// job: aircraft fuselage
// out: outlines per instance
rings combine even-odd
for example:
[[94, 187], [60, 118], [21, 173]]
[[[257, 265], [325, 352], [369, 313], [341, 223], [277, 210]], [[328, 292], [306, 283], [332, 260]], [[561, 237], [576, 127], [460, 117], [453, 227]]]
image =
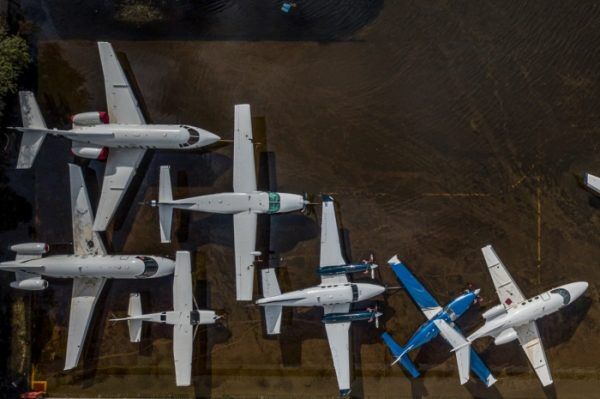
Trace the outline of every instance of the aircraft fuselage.
[[145, 321], [173, 325], [195, 325], [212, 324], [216, 321], [218, 317], [214, 311], [210, 310], [192, 310], [190, 311], [169, 311], [147, 314], [135, 317], [129, 317], [133, 320], [138, 319]]
[[210, 194], [177, 200], [169, 201], [167, 204], [175, 208], [180, 209], [210, 213], [231, 214], [235, 214], [243, 212], [266, 213], [279, 213], [290, 212], [303, 209], [305, 205], [304, 199], [301, 195], [284, 193], [262, 192], [256, 192], [247, 193], [238, 193], [234, 192]]
[[93, 146], [115, 148], [138, 148], [173, 149], [196, 149], [213, 143], [219, 140], [219, 137], [205, 130], [185, 125], [151, 125], [117, 124], [99, 124], [88, 126], [74, 126], [72, 130], [66, 131], [57, 131], [57, 135], [65, 136], [73, 141], [74, 146]]
[[333, 305], [359, 302], [365, 300], [369, 299], [384, 292], [385, 288], [379, 285], [364, 283], [343, 283], [339, 284], [321, 285], [286, 293], [279, 295], [261, 299], [256, 302], [259, 305], [265, 305], [274, 304], [282, 306], [300, 307]]
[[91, 256], [67, 255], [53, 255], [46, 257], [22, 261], [17, 260], [0, 263], [0, 270], [11, 271], [26, 271], [33, 274], [51, 277], [60, 278], [95, 277], [125, 279], [162, 277], [173, 273], [175, 264], [173, 260], [156, 256], [134, 255], [109, 255], [103, 256], [99, 255]]

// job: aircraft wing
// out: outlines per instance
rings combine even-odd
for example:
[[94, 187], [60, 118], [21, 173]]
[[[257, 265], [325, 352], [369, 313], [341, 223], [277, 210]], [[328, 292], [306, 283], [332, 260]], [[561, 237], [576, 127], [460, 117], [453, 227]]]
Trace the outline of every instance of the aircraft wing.
[[192, 356], [193, 356], [193, 326], [190, 324], [175, 324], [173, 330], [173, 353], [175, 366], [176, 382], [176, 386], [189, 386], [191, 382]]
[[595, 191], [596, 194], [600, 194], [600, 177], [599, 177], [586, 173], [584, 176], [584, 181], [586, 186], [594, 191]]
[[553, 383], [545, 353], [535, 321], [530, 321], [528, 324], [515, 328], [518, 335], [519, 342], [538, 377], [543, 386], [547, 386]]
[[77, 366], [80, 357], [92, 316], [95, 305], [106, 280], [105, 278], [93, 278], [77, 277], [73, 279], [73, 284], [70, 311], [67, 344], [65, 366], [64, 370], [69, 370]]
[[257, 214], [250, 212], [242, 212], [234, 215], [234, 244], [236, 272], [236, 300], [252, 300], [253, 287], [254, 283], [254, 267], [256, 238], [257, 218]]
[[234, 127], [233, 186], [234, 192], [240, 192], [249, 193], [257, 190], [254, 150], [251, 120], [250, 105], [246, 104], [235, 105]]
[[118, 60], [110, 43], [106, 42], [98, 42], [98, 46], [104, 77], [107, 106], [110, 123], [129, 124], [145, 124], [145, 121], [136, 99]]
[[[342, 323], [326, 323], [325, 326], [328, 340], [336, 373], [337, 380], [341, 396], [346, 396], [350, 391], [350, 358], [349, 335], [349, 328], [352, 322], [344, 322]], [[343, 304], [324, 306], [324, 313], [347, 313], [350, 309], [350, 303]]]
[[408, 293], [420, 308], [421, 310], [428, 319], [432, 319], [442, 308], [432, 296], [419, 281], [398, 258], [395, 254], [388, 262], [392, 268], [398, 279], [405, 288]]
[[193, 293], [191, 277], [191, 265], [190, 252], [186, 251], [177, 251], [173, 285], [173, 307], [174, 311], [193, 311]]
[[106, 250], [102, 240], [97, 232], [93, 231], [93, 215], [81, 169], [78, 165], [69, 164], [71, 203], [73, 240], [74, 255], [106, 255]]
[[146, 149], [130, 148], [110, 148], [103, 179], [101, 194], [99, 201], [96, 218], [93, 227], [93, 231], [105, 231], [116, 211], [136, 172], [137, 168], [143, 157]]
[[501, 303], [507, 308], [511, 307], [514, 304], [521, 302], [525, 299], [522, 293], [514, 281], [502, 262], [497, 255], [491, 245], [489, 245], [481, 249], [490, 274], [496, 289], [497, 294]]
[[[333, 198], [327, 195], [323, 195], [321, 230], [320, 263], [320, 267], [331, 266], [345, 265], [346, 261], [343, 256], [341, 248]], [[325, 284], [335, 284], [346, 283], [348, 280], [346, 274], [339, 274], [335, 275], [322, 275], [322, 282]]]

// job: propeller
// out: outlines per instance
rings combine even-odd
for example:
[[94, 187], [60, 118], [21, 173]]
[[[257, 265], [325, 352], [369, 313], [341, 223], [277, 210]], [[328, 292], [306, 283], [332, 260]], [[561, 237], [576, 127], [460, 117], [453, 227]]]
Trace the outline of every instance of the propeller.
[[474, 288], [473, 284], [469, 282], [468, 284], [467, 282], [467, 290], [476, 294], [476, 298], [474, 302], [480, 305], [484, 302], [484, 299], [479, 295], [480, 289], [474, 289]]
[[371, 277], [373, 279], [375, 279], [375, 269], [379, 267], [375, 262], [375, 260], [373, 252], [371, 252], [368, 259], [363, 260], [363, 263], [369, 265], [369, 269], [364, 271], [366, 273], [370, 271]]
[[376, 328], [379, 328], [379, 319], [382, 315], [382, 313], [378, 311], [378, 306], [377, 304], [372, 308], [367, 308], [367, 310], [371, 312], [371, 318], [369, 319], [369, 323], [370, 323], [374, 321], [375, 323]]

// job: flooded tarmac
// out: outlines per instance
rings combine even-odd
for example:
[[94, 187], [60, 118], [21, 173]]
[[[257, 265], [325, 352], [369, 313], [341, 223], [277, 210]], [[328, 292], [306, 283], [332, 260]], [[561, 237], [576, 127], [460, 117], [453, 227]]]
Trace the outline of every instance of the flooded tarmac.
[[[37, 62], [27, 87], [34, 90], [49, 127], [66, 127], [71, 113], [106, 109], [102, 73], [95, 40], [110, 40], [123, 64], [149, 122], [191, 124], [233, 139], [233, 104], [251, 103], [261, 189], [310, 194], [330, 193], [336, 200], [348, 260], [360, 261], [375, 251], [380, 281], [392, 287], [398, 284], [385, 262], [396, 253], [443, 305], [470, 284], [481, 288], [486, 307], [498, 302], [479, 248], [491, 242], [526, 296], [572, 281], [584, 280], [591, 283], [583, 299], [538, 323], [555, 383], [551, 389], [542, 389], [517, 343], [497, 347], [487, 338], [475, 345], [499, 381], [489, 390], [474, 379], [460, 387], [455, 361], [440, 339], [412, 355], [423, 376], [413, 381], [396, 365], [378, 336], [385, 329], [403, 344], [425, 319], [404, 291], [391, 289], [380, 301], [385, 310], [380, 330], [365, 322], [352, 323], [353, 397], [589, 398], [600, 390], [598, 289], [600, 249], [600, 200], [582, 188], [578, 177], [585, 171], [600, 173], [600, 49], [600, 6], [593, 2], [486, 4], [419, 3], [395, 1], [297, 1], [298, 9], [288, 16], [279, 12], [279, 2], [205, 1], [196, 8], [190, 1], [168, 10], [165, 25], [136, 27], [114, 21], [112, 2], [78, 4], [76, 13], [63, 1], [23, 0], [21, 7], [25, 18], [33, 23]], [[175, 388], [170, 327], [158, 325], [144, 327], [141, 344], [130, 344], [126, 323], [111, 324], [107, 318], [126, 314], [129, 292], [142, 292], [144, 311], [170, 310], [172, 279], [108, 282], [100, 299], [79, 368], [63, 373], [71, 282], [53, 279], [45, 292], [6, 294], [10, 277], [2, 275], [2, 297], [30, 297], [32, 313], [31, 356], [38, 380], [47, 380], [51, 396], [156, 397], [335, 397], [338, 389], [319, 309], [286, 309], [280, 338], [267, 337], [259, 307], [235, 301], [232, 216], [175, 212], [173, 245], [160, 244], [157, 211], [139, 203], [157, 198], [158, 166], [171, 165], [175, 198], [232, 190], [232, 146], [222, 145], [194, 153], [157, 152], [148, 154], [134, 186], [106, 235], [109, 252], [169, 255], [182, 248], [194, 254], [195, 295], [200, 305], [226, 315], [223, 324], [202, 327], [194, 344], [193, 387]], [[20, 135], [8, 133], [2, 196], [17, 208], [15, 223], [2, 225], [2, 259], [13, 257], [6, 245], [27, 240], [47, 241], [55, 252], [70, 252], [71, 235], [67, 162], [84, 165], [93, 204], [97, 201], [104, 164], [72, 158], [69, 141], [48, 137], [31, 171], [13, 171]], [[317, 284], [320, 206], [307, 213], [259, 218], [261, 248], [277, 260], [283, 292]], [[470, 332], [480, 323], [480, 309], [473, 309], [458, 323]]]

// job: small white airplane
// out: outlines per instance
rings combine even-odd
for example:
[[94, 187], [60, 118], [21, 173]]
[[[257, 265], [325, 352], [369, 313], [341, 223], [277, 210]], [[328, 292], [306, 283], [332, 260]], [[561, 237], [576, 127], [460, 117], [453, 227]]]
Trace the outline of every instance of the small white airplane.
[[199, 325], [214, 324], [219, 318], [213, 310], [199, 310], [193, 295], [191, 276], [191, 266], [190, 253], [186, 251], [177, 251], [173, 285], [173, 311], [169, 311], [147, 314], [142, 314], [140, 293], [131, 293], [129, 302], [128, 317], [111, 319], [111, 321], [128, 321], [129, 334], [131, 342], [140, 342], [142, 325], [143, 321], [173, 325], [173, 353], [177, 386], [189, 386], [191, 382], [193, 343]]
[[48, 245], [43, 243], [26, 243], [11, 246], [11, 250], [16, 253], [16, 260], [0, 263], [0, 270], [15, 272], [16, 280], [9, 285], [13, 288], [34, 291], [46, 289], [49, 283], [42, 276], [73, 279], [73, 283], [65, 364], [65, 371], [77, 366], [96, 302], [107, 279], [111, 278], [126, 279], [136, 279], [155, 278], [170, 275], [174, 270], [174, 261], [163, 257], [142, 255], [107, 255], [105, 248], [98, 234], [92, 230], [93, 217], [81, 170], [77, 165], [69, 164], [74, 255], [54, 255], [42, 257], [49, 249]]
[[467, 338], [468, 344], [480, 337], [489, 336], [493, 337], [495, 345], [501, 345], [517, 339], [543, 386], [547, 386], [553, 383], [538, 329], [535, 320], [555, 312], [573, 302], [585, 292], [588, 286], [588, 282], [576, 282], [557, 287], [530, 298], [526, 299], [493, 249], [491, 244], [481, 249], [501, 303], [482, 313], [486, 323]]
[[178, 209], [210, 213], [233, 214], [234, 224], [234, 242], [236, 273], [236, 299], [242, 301], [252, 300], [254, 280], [254, 259], [261, 254], [255, 249], [256, 241], [257, 214], [269, 214], [289, 212], [303, 209], [307, 203], [302, 196], [294, 194], [257, 191], [250, 105], [235, 105], [233, 173], [233, 192], [212, 194], [175, 200], [173, 198], [169, 166], [160, 166], [159, 197], [158, 201], [152, 201], [151, 205], [159, 208], [159, 215], [161, 242], [166, 243], [170, 241], [173, 210]]
[[261, 273], [264, 298], [255, 303], [264, 306], [267, 334], [280, 334], [283, 306], [295, 307], [322, 306], [325, 314], [321, 319], [325, 326], [341, 396], [347, 396], [350, 392], [350, 356], [349, 329], [352, 321], [364, 320], [375, 321], [376, 325], [381, 314], [376, 308], [357, 311], [350, 311], [351, 304], [372, 298], [384, 292], [385, 288], [379, 285], [364, 283], [351, 283], [347, 277], [347, 273], [357, 272], [354, 264], [347, 264], [341, 250], [333, 200], [330, 196], [323, 196], [323, 205], [321, 227], [320, 267], [321, 283], [316, 286], [282, 294], [277, 279], [274, 269], [263, 269]]
[[584, 176], [584, 182], [587, 187], [591, 189], [598, 195], [600, 195], [600, 177], [595, 176], [588, 173], [587, 172]]
[[86, 112], [72, 116], [72, 130], [48, 129], [33, 94], [29, 92], [19, 92], [23, 127], [14, 127], [23, 133], [17, 165], [17, 169], [30, 168], [47, 134], [65, 137], [72, 140], [72, 153], [76, 156], [89, 159], [106, 160], [106, 165], [96, 219], [93, 227], [94, 231], [105, 231], [130, 184], [147, 149], [191, 150], [212, 144], [220, 139], [217, 135], [196, 127], [185, 125], [164, 125], [146, 124], [136, 99], [110, 43], [98, 41], [98, 46], [104, 77], [108, 113], [104, 112]]

